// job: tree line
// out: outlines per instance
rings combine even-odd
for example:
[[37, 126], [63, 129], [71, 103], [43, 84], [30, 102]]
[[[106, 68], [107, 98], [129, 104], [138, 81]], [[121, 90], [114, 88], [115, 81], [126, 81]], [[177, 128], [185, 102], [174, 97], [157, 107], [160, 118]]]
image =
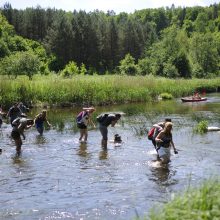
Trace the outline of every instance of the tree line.
[[[39, 6], [22, 10], [13, 9], [9, 2], [0, 8], [0, 9], [1, 14], [6, 18], [8, 23], [13, 26], [14, 30], [13, 36], [18, 39], [24, 38], [25, 44], [35, 44], [36, 48], [24, 58], [25, 62], [35, 63], [36, 62], [26, 60], [31, 57], [35, 60], [38, 59], [39, 64], [37, 69], [46, 72], [50, 71], [61, 72], [64, 76], [68, 76], [76, 74], [91, 74], [96, 73], [101, 74], [114, 73], [132, 75], [145, 75], [152, 74], [158, 76], [163, 76], [172, 78], [179, 77], [189, 78], [193, 77], [204, 78], [219, 76], [220, 46], [220, 4], [214, 4], [207, 7], [180, 7], [176, 8], [173, 4], [171, 7], [152, 9], [143, 9], [130, 14], [126, 13], [115, 14], [113, 10], [106, 13], [97, 10], [87, 13], [84, 11], [76, 11], [68, 12], [51, 8], [44, 9]], [[7, 66], [8, 60], [24, 56], [24, 48], [10, 49], [12, 53], [4, 51], [4, 47], [0, 47], [0, 62]], [[1, 33], [0, 40], [6, 48], [10, 40], [5, 38]], [[14, 42], [15, 47], [19, 47], [18, 42]], [[4, 29], [2, 22], [0, 24], [1, 29]]]

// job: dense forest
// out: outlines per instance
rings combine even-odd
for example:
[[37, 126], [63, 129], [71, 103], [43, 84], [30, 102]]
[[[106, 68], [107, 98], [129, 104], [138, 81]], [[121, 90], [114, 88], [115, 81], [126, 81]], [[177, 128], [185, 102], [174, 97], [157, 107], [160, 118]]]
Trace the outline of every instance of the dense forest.
[[0, 8], [0, 64], [1, 68], [0, 73], [15, 77], [20, 74], [24, 74], [32, 78], [33, 74], [37, 73], [46, 74], [53, 72], [59, 73], [65, 76], [71, 76], [77, 74], [112, 74], [135, 75], [148, 75], [163, 76], [171, 78], [190, 78], [194, 77], [199, 78], [207, 78], [220, 76], [220, 3], [212, 5], [208, 7], [180, 7], [176, 8], [173, 4], [171, 7], [154, 9], [143, 9], [130, 14], [126, 13], [115, 14], [113, 10], [106, 13], [97, 10], [92, 12], [78, 11], [67, 12], [53, 8], [44, 9], [39, 6], [22, 10], [14, 9], [8, 2]]

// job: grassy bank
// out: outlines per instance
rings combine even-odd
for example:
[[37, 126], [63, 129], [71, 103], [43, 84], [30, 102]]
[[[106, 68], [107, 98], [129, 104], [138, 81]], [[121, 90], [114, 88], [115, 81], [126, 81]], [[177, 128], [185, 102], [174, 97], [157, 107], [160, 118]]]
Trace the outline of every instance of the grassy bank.
[[220, 182], [216, 180], [209, 180], [203, 184], [200, 188], [195, 189], [191, 189], [181, 196], [176, 196], [172, 201], [168, 203], [161, 209], [156, 209], [151, 213], [147, 219], [154, 220], [160, 220], [162, 219], [167, 220], [186, 219], [195, 220], [202, 219], [207, 220], [220, 219]]
[[133, 77], [123, 76], [77, 76], [71, 79], [65, 79], [55, 75], [48, 76], [35, 76], [32, 81], [29, 81], [27, 77], [20, 76], [18, 79], [10, 79], [7, 77], [0, 76], [0, 102], [5, 106], [10, 106], [15, 101], [21, 101], [28, 102], [32, 101], [33, 104], [40, 103], [57, 104], [59, 105], [63, 103], [74, 103], [78, 105], [88, 104], [101, 105], [120, 103], [146, 101], [150, 101], [154, 99], [162, 93], [169, 93], [176, 97], [192, 94], [193, 91], [198, 90], [206, 89], [207, 92], [213, 92], [220, 88], [220, 79], [198, 80], [200, 79], [186, 80], [181, 79], [175, 80], [160, 78], [156, 78], [152, 76], [144, 76], [146, 77], [138, 76]]

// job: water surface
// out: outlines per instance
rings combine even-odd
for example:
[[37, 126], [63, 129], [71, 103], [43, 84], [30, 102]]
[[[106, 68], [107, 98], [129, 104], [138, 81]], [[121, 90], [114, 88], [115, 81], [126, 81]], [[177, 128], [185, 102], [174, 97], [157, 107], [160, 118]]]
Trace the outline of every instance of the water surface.
[[[184, 191], [190, 186], [196, 186], [204, 180], [219, 174], [220, 166], [219, 148], [220, 132], [209, 132], [203, 135], [193, 133], [193, 129], [200, 120], [207, 120], [210, 126], [220, 126], [220, 94], [209, 94], [207, 102], [195, 103], [183, 103], [179, 100], [165, 101], [154, 103], [130, 104], [126, 105], [97, 108], [94, 117], [101, 112], [122, 111], [126, 114], [115, 128], [109, 128], [109, 139], [112, 139], [115, 133], [121, 134], [124, 143], [119, 148], [110, 143], [107, 151], [103, 151], [100, 146], [101, 137], [98, 129], [90, 129], [88, 143], [78, 143], [79, 133], [75, 124], [75, 117], [80, 108], [48, 110], [48, 119], [53, 125], [53, 129], [46, 129], [43, 136], [39, 136], [34, 128], [26, 132], [26, 140], [24, 141], [22, 157], [14, 160], [15, 148], [14, 144], [10, 137], [11, 126], [4, 123], [0, 133], [0, 146], [3, 150], [0, 160], [0, 219], [14, 219], [18, 220], [41, 219], [132, 219], [138, 215], [142, 217], [147, 215], [151, 207], [169, 201], [173, 194]], [[174, 141], [179, 151], [178, 155], [172, 154], [171, 162], [167, 168], [158, 167], [153, 161], [157, 158], [153, 146], [146, 136], [147, 131], [153, 123], [161, 121], [166, 117], [171, 117], [174, 124], [173, 135]], [[35, 115], [39, 110], [33, 109], [30, 113], [30, 117]]]

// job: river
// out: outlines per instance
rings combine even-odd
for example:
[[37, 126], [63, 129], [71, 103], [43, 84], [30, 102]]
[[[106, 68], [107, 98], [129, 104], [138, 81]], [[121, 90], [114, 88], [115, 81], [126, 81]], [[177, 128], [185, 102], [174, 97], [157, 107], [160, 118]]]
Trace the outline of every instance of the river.
[[[220, 148], [219, 144], [220, 132], [209, 132], [203, 135], [194, 133], [193, 129], [200, 120], [207, 120], [210, 126], [220, 126], [220, 93], [208, 94], [208, 101], [199, 103], [182, 103], [179, 99], [149, 103], [139, 103], [101, 107], [97, 107], [94, 117], [101, 112], [124, 112], [125, 114], [115, 128], [109, 128], [109, 139], [113, 139], [113, 135], [117, 133], [121, 135], [123, 143], [119, 148], [109, 142], [107, 151], [102, 150], [100, 144], [101, 136], [97, 128], [89, 130], [88, 143], [78, 143], [79, 132], [75, 124], [75, 117], [81, 108], [48, 109], [48, 119], [53, 126], [51, 129], [46, 129], [43, 136], [39, 136], [35, 128], [26, 131], [26, 139], [22, 147], [23, 152], [21, 158], [14, 158], [15, 152], [15, 147], [10, 135], [11, 128], [9, 124], [4, 123], [0, 132], [0, 148], [4, 149], [0, 157], [0, 219], [30, 220], [37, 219], [79, 219], [83, 220], [92, 219], [108, 220], [117, 219], [133, 219], [137, 216], [143, 217], [148, 215], [150, 208], [163, 204], [171, 199], [174, 194], [182, 192], [192, 186], [197, 186], [205, 180], [220, 174]], [[170, 164], [166, 167], [159, 167], [154, 162], [156, 155], [152, 144], [147, 138], [146, 133], [153, 123], [162, 121], [167, 117], [171, 118], [174, 124], [173, 131], [174, 142], [179, 152], [178, 154], [172, 154]], [[32, 117], [41, 109], [32, 109], [28, 117]]]

